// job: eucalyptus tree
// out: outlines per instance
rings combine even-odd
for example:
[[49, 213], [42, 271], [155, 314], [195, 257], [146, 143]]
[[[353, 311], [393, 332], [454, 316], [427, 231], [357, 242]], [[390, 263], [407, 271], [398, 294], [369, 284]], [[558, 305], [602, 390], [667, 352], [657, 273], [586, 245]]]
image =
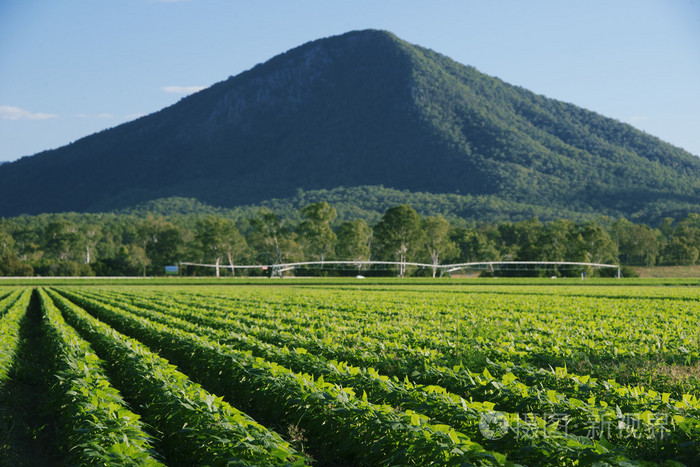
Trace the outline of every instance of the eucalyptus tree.
[[358, 263], [358, 273], [362, 268], [361, 261], [369, 261], [371, 257], [371, 249], [373, 234], [372, 230], [364, 220], [360, 219], [343, 222], [338, 229], [337, 235], [338, 241], [336, 247], [336, 253], [339, 258], [343, 260], [351, 260]]
[[380, 257], [384, 259], [393, 259], [399, 262], [398, 277], [404, 277], [406, 272], [406, 262], [417, 255], [423, 242], [423, 235], [420, 216], [410, 205], [398, 205], [387, 210], [380, 221], [374, 228], [375, 245]]
[[144, 218], [137, 221], [136, 228], [136, 244], [143, 252], [133, 248], [130, 249], [133, 255], [138, 256], [142, 254], [146, 255], [147, 262], [155, 272], [161, 273], [165, 265], [176, 263], [181, 256], [184, 245], [183, 238], [183, 228], [175, 224], [163, 216], [157, 216], [149, 215]]
[[294, 232], [287, 223], [282, 221], [276, 214], [266, 209], [261, 209], [256, 217], [250, 219], [251, 231], [248, 236], [248, 242], [257, 253], [261, 261], [271, 264], [279, 264], [283, 262], [296, 260], [302, 257], [301, 246], [296, 242], [296, 237]]
[[436, 217], [427, 217], [422, 219], [421, 226], [424, 235], [425, 245], [432, 267], [432, 277], [435, 277], [441, 259], [448, 257], [455, 257], [458, 253], [458, 249], [456, 243], [452, 240], [451, 236], [453, 228], [449, 222], [441, 215]]
[[320, 202], [308, 205], [301, 209], [301, 214], [305, 219], [298, 226], [299, 239], [304, 249], [307, 258], [312, 259], [317, 259], [322, 261], [333, 253], [337, 237], [330, 224], [337, 218], [337, 211], [326, 202]]
[[236, 257], [245, 250], [246, 244], [245, 240], [236, 227], [233, 221], [226, 218], [214, 216], [208, 216], [208, 217], [198, 220], [195, 227], [195, 240], [206, 261], [213, 260], [215, 264], [216, 277], [220, 277], [220, 264], [223, 258], [227, 258], [233, 275]]

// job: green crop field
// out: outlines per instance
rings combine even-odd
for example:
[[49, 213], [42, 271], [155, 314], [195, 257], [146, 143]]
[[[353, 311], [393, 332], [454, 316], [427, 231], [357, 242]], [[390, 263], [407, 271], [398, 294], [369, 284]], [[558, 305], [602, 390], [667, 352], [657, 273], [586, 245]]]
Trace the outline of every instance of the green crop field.
[[242, 283], [215, 281], [214, 285], [134, 282], [123, 285], [72, 282], [0, 286], [0, 461], [7, 465], [517, 465], [697, 465], [700, 454], [700, 288], [687, 285], [652, 285], [666, 282], [605, 283], [583, 286], [573, 281], [489, 282], [265, 280]]

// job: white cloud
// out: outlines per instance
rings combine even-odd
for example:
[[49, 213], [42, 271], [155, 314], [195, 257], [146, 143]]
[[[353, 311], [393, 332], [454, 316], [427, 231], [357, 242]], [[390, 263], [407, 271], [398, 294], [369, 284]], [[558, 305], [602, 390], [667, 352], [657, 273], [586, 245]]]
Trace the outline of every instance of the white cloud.
[[0, 106], [0, 119], [11, 120], [44, 120], [58, 117], [57, 115], [45, 113], [37, 113], [26, 110], [18, 107], [8, 106]]
[[200, 91], [207, 87], [201, 86], [166, 86], [161, 88], [164, 92], [183, 94], [189, 94]]

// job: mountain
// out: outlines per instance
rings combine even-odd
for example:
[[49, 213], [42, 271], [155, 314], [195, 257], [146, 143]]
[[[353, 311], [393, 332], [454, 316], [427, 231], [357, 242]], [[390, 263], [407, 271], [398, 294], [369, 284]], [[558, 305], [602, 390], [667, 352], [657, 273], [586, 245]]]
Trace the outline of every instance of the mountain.
[[102, 211], [123, 208], [166, 197], [193, 198], [211, 206], [232, 207], [294, 197], [298, 190], [338, 190], [377, 186], [403, 191], [443, 195], [446, 203], [463, 196], [548, 212], [621, 215], [640, 220], [658, 219], [671, 212], [681, 214], [700, 210], [700, 158], [629, 126], [573, 105], [550, 99], [481, 73], [430, 50], [404, 42], [386, 31], [364, 30], [310, 42], [188, 97], [161, 111], [84, 138], [66, 146], [0, 166], [0, 216], [67, 211]]

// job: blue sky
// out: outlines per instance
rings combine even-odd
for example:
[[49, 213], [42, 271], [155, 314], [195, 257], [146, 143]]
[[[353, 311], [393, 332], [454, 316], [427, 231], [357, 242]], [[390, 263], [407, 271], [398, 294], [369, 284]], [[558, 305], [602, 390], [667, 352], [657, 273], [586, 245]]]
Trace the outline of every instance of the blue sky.
[[188, 93], [227, 78], [305, 42], [358, 29], [372, 28], [389, 30], [408, 42], [428, 47], [481, 71], [544, 95], [581, 106], [632, 125], [700, 156], [700, 0], [588, 0], [582, 1], [506, 0], [372, 0], [0, 0], [0, 162], [62, 146], [88, 135], [173, 104]]

